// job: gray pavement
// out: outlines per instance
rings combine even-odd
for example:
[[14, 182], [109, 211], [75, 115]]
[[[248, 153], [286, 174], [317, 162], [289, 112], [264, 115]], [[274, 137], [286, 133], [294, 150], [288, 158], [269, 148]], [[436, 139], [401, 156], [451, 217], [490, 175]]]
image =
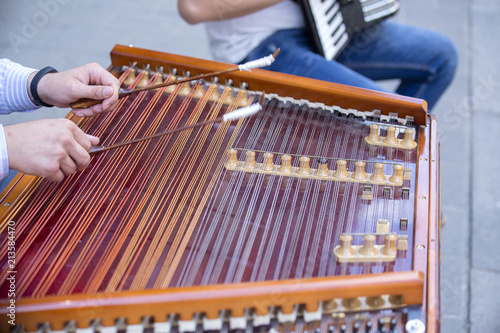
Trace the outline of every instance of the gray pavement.
[[[496, 0], [403, 0], [402, 9], [395, 20], [439, 31], [449, 36], [458, 48], [460, 59], [459, 70], [451, 87], [433, 111], [437, 115], [441, 145], [442, 186], [441, 281], [441, 332], [500, 332], [500, 248], [497, 244], [500, 237], [500, 228], [494, 227], [500, 220], [500, 149], [498, 144], [500, 140], [500, 45], [498, 35], [500, 31], [500, 2]], [[0, 0], [0, 57], [6, 57], [28, 66], [39, 68], [49, 65], [64, 70], [90, 62], [97, 62], [106, 67], [110, 63], [109, 52], [115, 44], [130, 44], [144, 48], [210, 59], [205, 32], [202, 26], [188, 26], [178, 15], [175, 0], [128, 1], [66, 0]], [[36, 112], [1, 116], [4, 125], [48, 117], [66, 116], [68, 110], [43, 109]]]

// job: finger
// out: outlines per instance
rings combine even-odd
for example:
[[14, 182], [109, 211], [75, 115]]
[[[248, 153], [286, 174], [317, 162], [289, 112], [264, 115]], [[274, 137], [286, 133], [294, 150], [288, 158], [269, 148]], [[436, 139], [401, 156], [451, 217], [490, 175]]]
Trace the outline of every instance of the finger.
[[99, 139], [90, 135], [85, 134], [79, 127], [75, 127], [73, 134], [74, 142], [68, 146], [67, 150], [70, 157], [72, 158], [76, 165], [77, 170], [80, 171], [84, 170], [88, 165], [90, 161], [90, 156], [88, 152], [95, 141], [98, 145]]
[[99, 114], [103, 112], [104, 104], [100, 104], [93, 106], [91, 109], [94, 115]]
[[[75, 126], [74, 128], [73, 126], [73, 136], [75, 143], [76, 146], [79, 146], [86, 151], [87, 151], [91, 148], [92, 144], [91, 139], [94, 136], [88, 135], [79, 128], [79, 127]], [[72, 147], [75, 148], [79, 148], [77, 147]]]
[[54, 182], [61, 182], [64, 178], [64, 174], [61, 170], [57, 170], [57, 171], [45, 177], [46, 178]]
[[98, 112], [94, 112], [94, 109], [92, 108], [87, 108], [83, 109], [72, 109], [73, 114], [79, 117], [92, 117], [98, 114]]
[[88, 152], [91, 148], [86, 149], [80, 145], [76, 144], [75, 146], [69, 149], [69, 156], [72, 160], [75, 165], [75, 170], [81, 171], [85, 169], [88, 165], [90, 162], [90, 156]]
[[108, 86], [98, 85], [86, 85], [82, 83], [80, 83], [80, 88], [81, 94], [80, 98], [88, 98], [96, 100], [104, 100], [113, 96], [114, 92], [112, 87]]
[[111, 111], [116, 108], [116, 107], [118, 104], [118, 100], [108, 99], [107, 99], [103, 101], [102, 106], [102, 112], [107, 112]]
[[54, 182], [61, 182], [64, 178], [64, 174], [60, 168], [60, 163], [61, 155], [57, 158], [50, 158], [46, 160], [40, 160], [38, 164], [37, 170], [33, 174], [41, 176]]
[[90, 64], [92, 65], [91, 76], [91, 83], [99, 85], [106, 87], [102, 91], [104, 100], [102, 108], [104, 112], [112, 110], [116, 105], [118, 100], [120, 85], [120, 81], [114, 76], [99, 65], [95, 64]]
[[69, 156], [69, 155], [60, 161], [60, 169], [64, 175], [64, 176], [68, 176], [71, 175], [77, 171], [77, 165], [73, 159]]
[[99, 144], [100, 140], [98, 137], [87, 134], [86, 134], [89, 139], [90, 140], [92, 145], [94, 145], [94, 146]]

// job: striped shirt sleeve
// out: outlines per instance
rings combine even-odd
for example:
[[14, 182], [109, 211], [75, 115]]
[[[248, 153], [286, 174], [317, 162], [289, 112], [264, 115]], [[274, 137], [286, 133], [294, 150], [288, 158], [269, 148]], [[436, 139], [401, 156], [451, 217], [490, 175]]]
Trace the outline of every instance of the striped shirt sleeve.
[[23, 111], [29, 111], [40, 108], [33, 103], [29, 97], [27, 89], [27, 81], [30, 74], [37, 70], [22, 66], [7, 59], [0, 59], [0, 113], [6, 114], [7, 113]]
[[8, 159], [7, 148], [3, 127], [0, 123], [0, 179], [4, 178], [8, 175], [9, 171], [9, 163]]

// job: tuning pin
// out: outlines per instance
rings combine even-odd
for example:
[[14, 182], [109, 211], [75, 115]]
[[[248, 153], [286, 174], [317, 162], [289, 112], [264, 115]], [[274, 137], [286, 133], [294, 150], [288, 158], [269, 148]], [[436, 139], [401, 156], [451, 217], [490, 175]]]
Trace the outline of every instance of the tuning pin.
[[348, 163], [344, 160], [338, 160], [337, 163], [337, 167], [334, 173], [333, 177], [337, 179], [345, 179], [348, 177], [348, 173], [346, 169], [346, 164]]
[[379, 126], [375, 124], [371, 124], [373, 125], [370, 125], [370, 132], [368, 137], [366, 137], [366, 140], [367, 142], [372, 144], [380, 142], [381, 139], [379, 135]]
[[405, 133], [404, 137], [401, 143], [403, 147], [407, 148], [408, 149], [414, 149], [417, 145], [413, 138], [414, 130], [412, 129], [406, 129], [404, 133]]
[[390, 328], [389, 326], [390, 332], [395, 332], [396, 327], [397, 323], [397, 319], [396, 318], [392, 318], [390, 322]]
[[275, 167], [273, 163], [273, 154], [271, 153], [266, 152], [265, 154], [264, 152], [263, 159], [264, 157], [263, 163], [261, 167], [262, 170], [267, 171], [273, 171]]
[[372, 322], [370, 321], [368, 321], [365, 326], [365, 331], [366, 333], [370, 333], [372, 328]]
[[371, 234], [368, 234], [364, 236], [364, 243], [363, 247], [359, 250], [360, 254], [370, 257], [371, 256], [375, 256], [377, 255], [377, 251], [374, 246], [375, 244], [375, 235]]
[[398, 143], [396, 136], [396, 128], [392, 126], [388, 126], [387, 129], [387, 134], [383, 142], [386, 144], [391, 145], [397, 145]]
[[255, 167], [255, 152], [253, 151], [247, 151], [246, 153], [245, 168], [248, 170], [253, 170]]
[[237, 156], [237, 150], [233, 149], [231, 149], [228, 151], [228, 155], [226, 163], [226, 168], [232, 170], [233, 170], [237, 167], [238, 163]]
[[380, 163], [375, 163], [374, 166], [374, 171], [371, 177], [371, 180], [376, 183], [385, 183], [386, 181], [386, 177], [383, 172], [384, 166], [384, 164]]
[[303, 156], [299, 158], [299, 162], [300, 162], [299, 168], [296, 172], [300, 175], [306, 176], [310, 175], [311, 171], [309, 164], [310, 158], [305, 156]]
[[380, 332], [385, 332], [384, 327], [385, 321], [383, 319], [379, 319], [378, 321], [378, 325], [377, 330]]
[[385, 244], [382, 250], [383, 255], [389, 256], [393, 256], [396, 255], [397, 249], [396, 247], [397, 235], [393, 233], [385, 235]]
[[357, 161], [355, 164], [355, 170], [352, 176], [353, 179], [361, 181], [366, 180], [368, 176], [365, 171], [365, 162], [361, 161]]
[[291, 156], [286, 154], [281, 156], [281, 164], [278, 169], [278, 172], [282, 174], [288, 174], [292, 172], [291, 161]]
[[320, 158], [318, 161], [318, 168], [315, 173], [316, 176], [320, 178], [328, 177], [329, 175], [329, 171], [327, 167], [327, 160], [324, 158]]
[[403, 182], [403, 166], [400, 164], [395, 164], [393, 167], [393, 173], [389, 180], [391, 183], [400, 184]]

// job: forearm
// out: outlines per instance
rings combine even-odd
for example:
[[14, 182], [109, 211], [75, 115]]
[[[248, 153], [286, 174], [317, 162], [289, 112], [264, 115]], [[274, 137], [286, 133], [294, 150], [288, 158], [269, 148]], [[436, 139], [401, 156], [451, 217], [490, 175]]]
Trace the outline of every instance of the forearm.
[[210, 0], [178, 0], [178, 7], [180, 15], [190, 24], [195, 24], [208, 21], [226, 20], [247, 15], [268, 7], [283, 1], [283, 0]]

